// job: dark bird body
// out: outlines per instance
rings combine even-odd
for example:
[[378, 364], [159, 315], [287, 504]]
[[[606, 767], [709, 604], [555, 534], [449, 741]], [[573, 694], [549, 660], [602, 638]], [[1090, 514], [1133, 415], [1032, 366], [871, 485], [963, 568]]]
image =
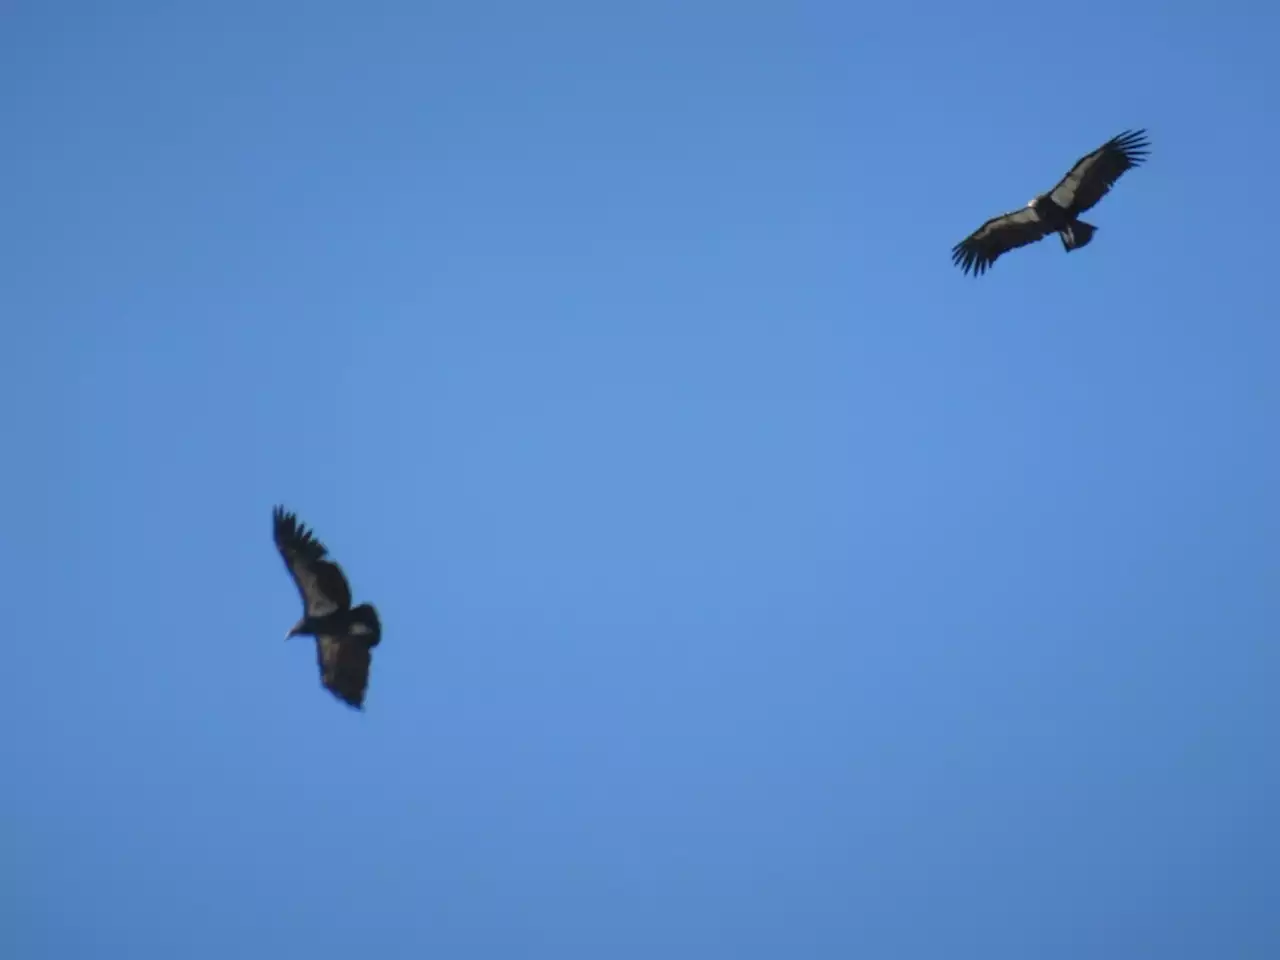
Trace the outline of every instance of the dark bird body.
[[285, 636], [309, 635], [315, 638], [322, 685], [339, 699], [357, 709], [362, 709], [371, 665], [371, 651], [380, 642], [380, 624], [375, 607], [366, 603], [352, 608], [350, 586], [340, 567], [328, 557], [328, 550], [294, 515], [277, 506], [273, 511], [273, 532], [275, 543], [302, 597], [304, 614]]
[[1078, 160], [1068, 173], [1052, 190], [1033, 199], [1025, 208], [993, 218], [953, 248], [953, 261], [967, 274], [972, 270], [975, 276], [985, 273], [1003, 253], [1036, 242], [1053, 233], [1058, 233], [1067, 253], [1088, 245], [1098, 227], [1079, 219], [1080, 215], [1093, 207], [1106, 195], [1124, 172], [1143, 163], [1149, 152], [1144, 130], [1124, 132]]

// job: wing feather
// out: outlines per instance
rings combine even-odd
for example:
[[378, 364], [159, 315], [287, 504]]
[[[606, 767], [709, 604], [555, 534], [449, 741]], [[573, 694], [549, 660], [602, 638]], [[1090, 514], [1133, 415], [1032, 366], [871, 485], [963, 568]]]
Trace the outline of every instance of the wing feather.
[[322, 685], [339, 699], [357, 709], [362, 709], [368, 682], [371, 663], [371, 650], [366, 641], [358, 637], [341, 637], [330, 635], [321, 635], [316, 638], [317, 656]]
[[1039, 241], [1052, 232], [1031, 206], [1006, 213], [989, 220], [953, 248], [953, 262], [961, 267], [966, 275], [972, 271], [975, 277], [985, 273], [1001, 255], [1013, 249]]
[[1126, 171], [1143, 163], [1149, 154], [1148, 143], [1145, 137], [1145, 128], [1134, 131], [1125, 131], [1078, 160], [1068, 173], [1051, 191], [1050, 196], [1057, 205], [1080, 214], [1090, 209], [1103, 198]]
[[300, 593], [306, 614], [312, 617], [324, 616], [338, 610], [349, 609], [351, 604], [350, 586], [340, 567], [327, 557], [327, 549], [306, 526], [298, 522], [296, 515], [278, 506], [273, 510], [273, 532], [275, 543]]

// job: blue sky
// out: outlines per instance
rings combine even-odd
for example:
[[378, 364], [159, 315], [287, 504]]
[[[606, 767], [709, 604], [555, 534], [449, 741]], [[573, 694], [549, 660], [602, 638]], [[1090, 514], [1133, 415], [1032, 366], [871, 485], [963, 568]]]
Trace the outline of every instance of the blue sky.
[[[1280, 539], [1274, 171], [1280, 167], [1280, 72], [1270, 48], [1280, 13], [1242, 5], [884, 5], [822, 3], [46, 4], [17, 1], [0, 13], [2, 376], [0, 562], [9, 632], [0, 800], [0, 945], [8, 958], [418, 957], [469, 958], [1274, 958], [1280, 948], [1277, 711]], [[270, 509], [280, 501], [313, 526], [384, 621], [364, 716], [321, 690], [310, 640], [282, 641], [299, 601], [270, 540]], [[1153, 155], [1093, 211], [1094, 244], [1068, 257], [1054, 240], [1009, 255], [978, 281], [951, 266], [949, 248], [990, 216], [1021, 206], [1109, 136], [1146, 126]]]

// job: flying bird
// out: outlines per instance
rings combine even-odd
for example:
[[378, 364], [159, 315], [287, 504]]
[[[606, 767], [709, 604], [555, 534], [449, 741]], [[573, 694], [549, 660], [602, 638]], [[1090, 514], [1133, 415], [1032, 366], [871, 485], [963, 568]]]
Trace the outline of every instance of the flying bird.
[[1098, 203], [1126, 171], [1143, 163], [1149, 153], [1144, 129], [1135, 131], [1125, 131], [1078, 160], [1062, 180], [1049, 192], [1036, 197], [1023, 208], [991, 219], [954, 247], [952, 259], [967, 274], [972, 270], [975, 277], [985, 273], [1001, 255], [1013, 249], [1036, 242], [1057, 231], [1067, 252], [1086, 246], [1098, 228], [1078, 218]]
[[380, 623], [375, 608], [367, 602], [352, 609], [350, 585], [340, 567], [328, 557], [328, 550], [295, 515], [278, 506], [273, 509], [273, 532], [275, 544], [297, 586], [303, 602], [304, 614], [289, 631], [285, 638], [310, 635], [315, 638], [322, 685], [336, 697], [356, 709], [363, 709], [371, 661], [371, 651], [380, 642]]

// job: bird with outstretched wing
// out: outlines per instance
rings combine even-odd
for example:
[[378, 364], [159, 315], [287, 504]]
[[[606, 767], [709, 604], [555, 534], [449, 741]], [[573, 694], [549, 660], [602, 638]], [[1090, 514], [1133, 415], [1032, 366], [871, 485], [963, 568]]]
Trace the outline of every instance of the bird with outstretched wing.
[[952, 260], [967, 274], [982, 275], [1006, 252], [1038, 241], [1051, 234], [1058, 233], [1067, 252], [1081, 248], [1090, 242], [1098, 227], [1079, 219], [1080, 215], [1093, 207], [1107, 194], [1126, 171], [1143, 163], [1149, 152], [1144, 130], [1122, 132], [1080, 159], [1053, 189], [1036, 197], [1025, 207], [990, 219], [952, 249]]
[[295, 515], [278, 506], [273, 509], [273, 535], [276, 546], [301, 595], [304, 614], [285, 636], [311, 635], [315, 638], [322, 685], [341, 701], [362, 710], [371, 666], [371, 651], [380, 641], [380, 622], [375, 608], [368, 603], [352, 608], [350, 586], [341, 568], [328, 557], [328, 550]]

